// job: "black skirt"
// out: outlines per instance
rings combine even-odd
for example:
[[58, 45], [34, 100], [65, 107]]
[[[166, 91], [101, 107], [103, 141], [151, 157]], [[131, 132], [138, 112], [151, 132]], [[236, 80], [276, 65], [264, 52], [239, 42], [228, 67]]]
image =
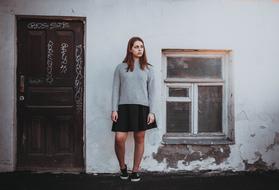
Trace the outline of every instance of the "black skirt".
[[148, 125], [147, 123], [147, 119], [149, 112], [149, 107], [147, 106], [136, 104], [120, 104], [122, 105], [118, 105], [118, 118], [117, 122], [113, 122], [112, 127], [112, 131], [117, 132], [141, 131], [143, 131], [157, 127], [156, 119], [156, 117], [154, 122]]

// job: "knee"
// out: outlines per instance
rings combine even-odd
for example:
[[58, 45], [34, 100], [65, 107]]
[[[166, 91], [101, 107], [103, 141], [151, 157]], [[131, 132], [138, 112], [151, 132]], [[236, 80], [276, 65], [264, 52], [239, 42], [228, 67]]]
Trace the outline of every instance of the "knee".
[[138, 134], [134, 136], [135, 143], [138, 144], [143, 144], [144, 142], [144, 136], [145, 138], [144, 134]]
[[124, 144], [126, 139], [125, 137], [120, 136], [116, 136], [115, 139], [115, 143], [119, 145]]

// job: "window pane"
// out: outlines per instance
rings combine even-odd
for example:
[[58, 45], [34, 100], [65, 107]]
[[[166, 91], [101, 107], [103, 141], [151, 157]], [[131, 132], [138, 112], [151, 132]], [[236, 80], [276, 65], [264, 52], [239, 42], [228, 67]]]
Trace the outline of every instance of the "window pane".
[[189, 102], [167, 102], [167, 132], [190, 132], [191, 124], [191, 103]]
[[189, 88], [169, 88], [169, 97], [189, 97]]
[[198, 89], [198, 132], [222, 132], [222, 86], [199, 86]]
[[217, 79], [221, 79], [222, 77], [222, 71], [221, 73], [222, 66], [222, 62], [221, 58], [212, 58], [190, 57], [167, 57], [167, 77], [170, 78], [204, 78]]

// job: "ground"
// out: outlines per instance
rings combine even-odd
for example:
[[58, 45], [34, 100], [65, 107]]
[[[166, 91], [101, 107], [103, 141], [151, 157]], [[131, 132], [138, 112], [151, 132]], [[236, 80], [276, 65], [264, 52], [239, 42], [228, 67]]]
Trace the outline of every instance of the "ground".
[[202, 190], [208, 189], [221, 190], [227, 190], [238, 189], [247, 190], [251, 189], [256, 190], [269, 190], [278, 189], [279, 185], [279, 170], [274, 171], [265, 171], [243, 172], [213, 172], [211, 171], [199, 173], [195, 173], [191, 172], [187, 173], [183, 172], [177, 173], [142, 173], [142, 180], [139, 182], [121, 181], [117, 174], [63, 174], [45, 173], [23, 172], [16, 172], [0, 173], [0, 189], [3, 190], [9, 189], [32, 190], [40, 190], [49, 189], [54, 190], [58, 189], [60, 190], [64, 189], [71, 190], [75, 189], [82, 190], [100, 190], [102, 189], [107, 190], [111, 189], [116, 190], [146, 190], [150, 189], [155, 190], [169, 190], [173, 189]]

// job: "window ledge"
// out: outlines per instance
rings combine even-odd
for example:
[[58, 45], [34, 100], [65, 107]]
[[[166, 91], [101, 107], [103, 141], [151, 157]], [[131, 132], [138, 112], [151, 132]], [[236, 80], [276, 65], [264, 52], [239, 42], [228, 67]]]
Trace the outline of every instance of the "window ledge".
[[168, 83], [191, 83], [195, 82], [210, 83], [214, 82], [217, 83], [223, 83], [226, 82], [222, 79], [217, 78], [215, 79], [197, 79], [199, 78], [195, 79], [191, 78], [187, 79], [183, 78], [168, 78], [163, 80], [165, 81], [163, 82]]
[[204, 145], [215, 145], [224, 144], [222, 145], [229, 144], [234, 144], [235, 142], [224, 135], [208, 136], [201, 135], [203, 136], [197, 135], [186, 135], [176, 134], [178, 135], [172, 134], [164, 134], [162, 140], [162, 144], [185, 144]]

